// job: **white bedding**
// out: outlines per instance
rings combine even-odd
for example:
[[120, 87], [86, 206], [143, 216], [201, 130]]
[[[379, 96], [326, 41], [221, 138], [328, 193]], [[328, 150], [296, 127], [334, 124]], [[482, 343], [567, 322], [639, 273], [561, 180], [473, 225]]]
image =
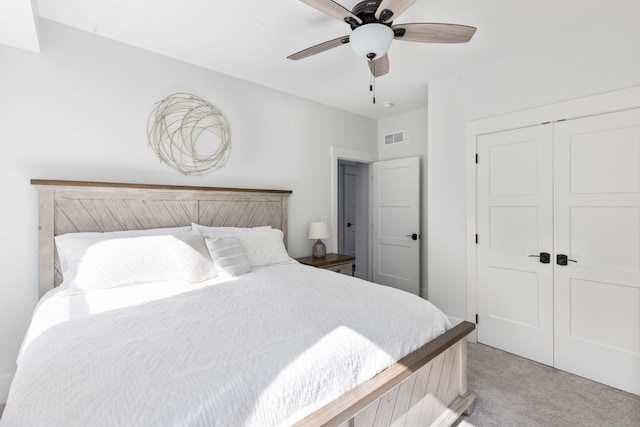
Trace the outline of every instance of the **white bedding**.
[[257, 426], [290, 425], [364, 381], [437, 336], [451, 326], [445, 316], [430, 303], [411, 294], [328, 271], [293, 263], [262, 268], [232, 279], [214, 279], [197, 285], [178, 282], [154, 283], [80, 293], [56, 289], [39, 304], [22, 349], [1, 426]]

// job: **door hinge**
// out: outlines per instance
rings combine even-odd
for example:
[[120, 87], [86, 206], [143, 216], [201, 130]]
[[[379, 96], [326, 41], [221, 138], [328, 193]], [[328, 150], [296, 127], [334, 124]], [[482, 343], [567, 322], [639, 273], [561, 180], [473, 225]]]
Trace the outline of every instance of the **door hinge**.
[[479, 157], [477, 153], [475, 155], [475, 163], [478, 164], [478, 159]]
[[478, 244], [478, 234], [476, 234], [475, 237], [475, 243]]
[[479, 322], [479, 317], [477, 313], [475, 316], [475, 323], [478, 324]]

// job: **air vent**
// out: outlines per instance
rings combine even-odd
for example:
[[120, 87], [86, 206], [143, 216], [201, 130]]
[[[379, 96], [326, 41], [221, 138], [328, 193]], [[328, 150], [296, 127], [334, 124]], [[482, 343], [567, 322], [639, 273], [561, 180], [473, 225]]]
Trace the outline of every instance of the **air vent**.
[[386, 134], [384, 137], [384, 146], [389, 145], [403, 143], [404, 141], [404, 131], [393, 132], [395, 133]]

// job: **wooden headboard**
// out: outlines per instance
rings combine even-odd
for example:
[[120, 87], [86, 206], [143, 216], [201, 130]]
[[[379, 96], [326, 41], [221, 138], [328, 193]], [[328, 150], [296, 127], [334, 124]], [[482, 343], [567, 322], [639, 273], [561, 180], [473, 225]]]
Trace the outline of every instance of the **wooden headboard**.
[[58, 235], [75, 232], [103, 232], [184, 226], [196, 223], [207, 226], [221, 226], [250, 227], [268, 225], [283, 231], [285, 244], [287, 244], [288, 200], [291, 190], [261, 190], [181, 186], [45, 180], [34, 179], [30, 181], [39, 191], [39, 292], [40, 296], [61, 283], [62, 279], [54, 239]]

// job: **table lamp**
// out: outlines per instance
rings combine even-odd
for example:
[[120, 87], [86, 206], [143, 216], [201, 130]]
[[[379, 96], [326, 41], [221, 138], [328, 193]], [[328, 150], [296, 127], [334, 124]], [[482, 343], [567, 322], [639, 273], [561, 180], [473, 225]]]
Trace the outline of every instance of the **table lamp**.
[[323, 239], [329, 238], [329, 228], [326, 222], [311, 222], [309, 228], [309, 239], [317, 239], [313, 246], [312, 250], [312, 254], [314, 258], [324, 258], [326, 254], [326, 248], [325, 244], [320, 240]]

